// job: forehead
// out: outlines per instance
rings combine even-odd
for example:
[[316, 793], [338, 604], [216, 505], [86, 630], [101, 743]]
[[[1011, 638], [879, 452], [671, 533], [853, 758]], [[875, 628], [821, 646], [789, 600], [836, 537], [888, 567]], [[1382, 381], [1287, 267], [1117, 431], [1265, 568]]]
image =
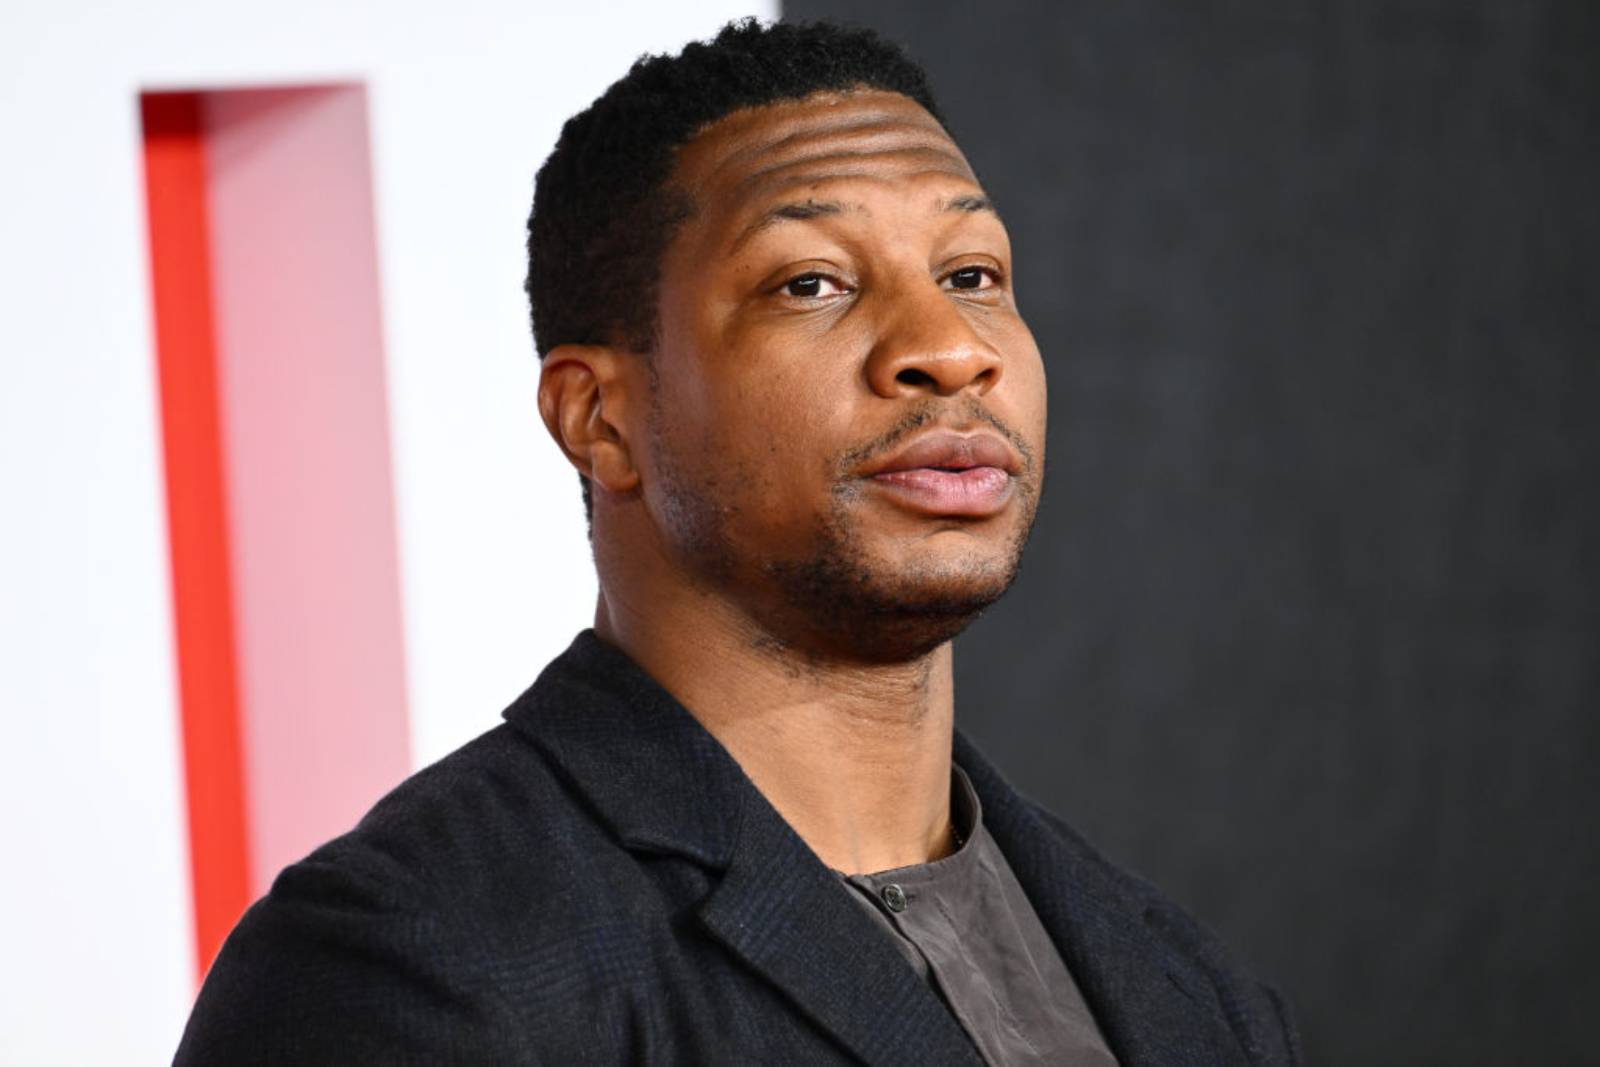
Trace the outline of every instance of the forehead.
[[895, 187], [918, 181], [938, 185], [976, 188], [976, 179], [964, 156], [935, 118], [913, 100], [895, 93], [863, 90], [827, 93], [737, 111], [710, 125], [679, 150], [673, 181], [694, 199], [697, 214], [712, 226], [733, 221], [778, 198], [821, 191], [825, 186], [846, 180]]

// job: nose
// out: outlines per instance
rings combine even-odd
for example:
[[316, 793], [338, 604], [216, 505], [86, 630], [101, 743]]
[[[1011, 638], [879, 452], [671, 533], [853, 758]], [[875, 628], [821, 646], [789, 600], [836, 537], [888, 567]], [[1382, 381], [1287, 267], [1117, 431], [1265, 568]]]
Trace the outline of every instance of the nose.
[[952, 396], [971, 388], [979, 397], [994, 388], [1002, 375], [1003, 361], [998, 351], [981, 337], [956, 299], [929, 277], [900, 288], [889, 300], [867, 362], [868, 381], [875, 393], [890, 398], [918, 393]]

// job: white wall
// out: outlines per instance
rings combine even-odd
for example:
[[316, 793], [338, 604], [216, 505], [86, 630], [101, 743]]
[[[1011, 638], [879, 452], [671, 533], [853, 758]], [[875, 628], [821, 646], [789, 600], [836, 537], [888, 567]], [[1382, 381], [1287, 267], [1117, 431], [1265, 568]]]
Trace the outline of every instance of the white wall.
[[359, 80], [369, 87], [414, 755], [425, 764], [496, 722], [499, 711], [591, 616], [594, 594], [575, 479], [546, 440], [535, 407], [536, 370], [522, 297], [523, 230], [533, 175], [567, 115], [587, 104], [641, 52], [669, 50], [739, 14], [776, 15], [776, 0], [575, 5], [507, 0], [436, 4], [285, 0], [255, 5], [158, 0], [126, 6], [60, 0], [7, 7], [0, 19], [0, 326], [0, 884], [0, 1064], [143, 1063], [169, 1060], [193, 994], [188, 878], [143, 213], [138, 92], [158, 88], [215, 88]]

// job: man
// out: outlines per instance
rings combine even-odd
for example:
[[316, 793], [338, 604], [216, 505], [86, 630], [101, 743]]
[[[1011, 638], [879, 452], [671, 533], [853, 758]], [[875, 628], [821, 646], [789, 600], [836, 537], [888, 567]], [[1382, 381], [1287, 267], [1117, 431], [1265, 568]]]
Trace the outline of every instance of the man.
[[1011, 582], [1037, 505], [1044, 465], [1045, 385], [1041, 358], [1015, 304], [1007, 231], [940, 121], [920, 70], [875, 36], [835, 28], [736, 24], [676, 57], [647, 58], [567, 127], [539, 177], [530, 228], [530, 301], [543, 368], [538, 407], [554, 439], [582, 476], [601, 590], [595, 622], [506, 713], [508, 722], [403, 784], [350, 832], [287, 870], [234, 931], [208, 978], [177, 1059], [182, 1062], [1281, 1064], [1298, 1058], [1278, 996], [1240, 972], [1214, 940], [1151, 888], [1109, 866], [1058, 819], [1021, 799], [954, 729], [950, 640]]

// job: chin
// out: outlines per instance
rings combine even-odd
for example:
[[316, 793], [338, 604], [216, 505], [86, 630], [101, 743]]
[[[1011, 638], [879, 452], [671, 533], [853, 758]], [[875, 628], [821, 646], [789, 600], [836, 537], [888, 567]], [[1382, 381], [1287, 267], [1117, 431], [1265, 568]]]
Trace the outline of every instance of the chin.
[[1017, 573], [1017, 553], [1006, 553], [1003, 558], [943, 560], [916, 559], [894, 566], [844, 553], [829, 554], [794, 563], [768, 563], [766, 571], [782, 590], [788, 606], [798, 618], [821, 622], [826, 628], [817, 632], [815, 641], [836, 657], [876, 663], [902, 662], [923, 657], [954, 638], [1004, 594]]

